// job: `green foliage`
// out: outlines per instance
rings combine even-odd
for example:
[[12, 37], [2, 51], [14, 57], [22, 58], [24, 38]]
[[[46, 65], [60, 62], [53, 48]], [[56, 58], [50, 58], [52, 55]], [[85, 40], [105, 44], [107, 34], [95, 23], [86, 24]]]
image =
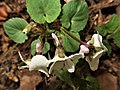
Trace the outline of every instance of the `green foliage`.
[[73, 77], [71, 77], [72, 79], [73, 84], [74, 82], [75, 87], [79, 87], [80, 89], [78, 90], [87, 90], [87, 81], [86, 80], [81, 78], [81, 77], [77, 75]]
[[63, 26], [68, 29], [70, 29], [70, 31], [79, 32], [80, 31], [86, 26], [88, 18], [88, 7], [86, 2], [84, 1], [76, 0], [72, 0], [74, 1], [71, 1], [65, 4], [62, 9], [63, 9], [61, 20], [62, 26]]
[[24, 19], [18, 18], [11, 18], [13, 19], [9, 19], [9, 20], [5, 22], [3, 26], [4, 26], [4, 30], [5, 32], [14, 42], [19, 43], [24, 43], [26, 39], [28, 39], [27, 35], [23, 32], [23, 30], [28, 24]]
[[[71, 33], [77, 37], [78, 38], [80, 38], [80, 35], [77, 33], [84, 28], [87, 22], [88, 18], [88, 7], [86, 2], [84, 1], [77, 0], [73, 0], [65, 4], [62, 9], [63, 9], [61, 20], [62, 25], [67, 28], [70, 29], [70, 33]], [[50, 23], [56, 20], [58, 16], [59, 16], [61, 11], [61, 7], [60, 0], [31, 0], [26, 0], [26, 2], [27, 10], [32, 19], [36, 22], [40, 24], [42, 24], [46, 25], [45, 22]], [[5, 25], [4, 24], [5, 30], [5, 31], [11, 39], [17, 43], [24, 43], [27, 38], [27, 32], [31, 31], [26, 29], [27, 29], [28, 25], [30, 30], [32, 26], [34, 29], [34, 24], [29, 24], [24, 20], [14, 20], [14, 23], [11, 19], [6, 22], [7, 24], [9, 21], [12, 26], [11, 28], [6, 26], [9, 24]], [[69, 36], [69, 35], [62, 33], [62, 44], [66, 52], [73, 52], [77, 51], [79, 47], [79, 43]], [[50, 46], [48, 42], [46, 42], [43, 48], [42, 54], [44, 54], [48, 51], [49, 51]], [[35, 53], [35, 41], [34, 43], [31, 50], [31, 54], [34, 55]], [[5, 28], [10, 29], [14, 28], [14, 30], [6, 30], [7, 29]], [[12, 35], [14, 34], [10, 34], [14, 32], [16, 34]], [[12, 23], [10, 22], [11, 20], [12, 22]], [[44, 33], [49, 33], [47, 32], [46, 32]], [[21, 30], [16, 30], [19, 29]], [[33, 48], [34, 46], [34, 50]], [[49, 29], [49, 26], [48, 27]]]
[[99, 90], [99, 86], [98, 82], [95, 78], [91, 76], [87, 76], [86, 79], [88, 83], [87, 84], [87, 90]]
[[[60, 0], [26, 0], [26, 2], [27, 10], [30, 16], [35, 22], [33, 22], [29, 24], [23, 19], [17, 18], [13, 18], [6, 21], [4, 25], [4, 29], [6, 33], [11, 39], [17, 43], [24, 43], [26, 39], [28, 39], [27, 35], [25, 35], [29, 32], [29, 34], [30, 38], [34, 38], [34, 39], [31, 44], [31, 54], [34, 56], [36, 53], [36, 44], [39, 43], [43, 42], [45, 41], [44, 45], [42, 49], [42, 54], [46, 54], [50, 49], [50, 43], [49, 43], [45, 40], [51, 40], [51, 34], [52, 32], [57, 33], [59, 32], [59, 35], [62, 39], [62, 43], [63, 47], [66, 52], [74, 52], [78, 50], [80, 45], [76, 40], [69, 36], [69, 33], [79, 39], [80, 39], [80, 37], [79, 32], [84, 29], [87, 23], [88, 17], [88, 7], [87, 3], [83, 0], [73, 0], [63, 5], [62, 10], [62, 12], [61, 13], [61, 7]], [[75, 90], [78, 90], [78, 88], [81, 90], [98, 90], [98, 84], [96, 80], [92, 77], [82, 78], [82, 76], [81, 75], [77, 75], [74, 77], [72, 77], [72, 74], [68, 73], [68, 71], [64, 68], [63, 70], [59, 70], [55, 72], [56, 76], [57, 76], [62, 80], [64, 81], [69, 85]], [[113, 21], [118, 19], [115, 18], [119, 18], [115, 15], [114, 14], [112, 19], [111, 17], [111, 20], [110, 25], [107, 26], [107, 24], [99, 27], [100, 28], [98, 28], [101, 34], [102, 32], [105, 37], [107, 34], [111, 34], [116, 32], [116, 28], [118, 31], [118, 28], [119, 24], [116, 24], [116, 22]], [[115, 34], [117, 35], [113, 35], [114, 41], [117, 45], [120, 45], [119, 40], [120, 42], [120, 34]], [[61, 22], [55, 26], [55, 28], [52, 26], [54, 21], [59, 21], [59, 18]], [[68, 28], [68, 33], [67, 33], [61, 30], [61, 26], [62, 27]], [[74, 62], [75, 66], [77, 62], [80, 62], [77, 59], [72, 61]], [[107, 41], [105, 41], [106, 44], [109, 48], [109, 45]], [[110, 31], [109, 28], [111, 25], [112, 29]], [[33, 28], [32, 33], [30, 32], [31, 28]], [[112, 26], [113, 23], [115, 23], [115, 25]], [[107, 30], [105, 30], [103, 32], [103, 28]], [[35, 39], [36, 38], [37, 38], [40, 37], [40, 39]], [[51, 24], [46, 24], [48, 23], [53, 23]], [[117, 23], [119, 23], [120, 23], [118, 20]], [[36, 35], [31, 35], [31, 34], [35, 34]], [[51, 30], [48, 29], [50, 28]]]
[[75, 75], [73, 78], [72, 76], [69, 72], [68, 74], [68, 71], [65, 69], [61, 70], [57, 70], [55, 73], [57, 77], [60, 77], [58, 78], [65, 82], [73, 88], [75, 89], [73, 90], [99, 90], [99, 84], [96, 78], [93, 77], [88, 75], [85, 79], [83, 76], [83, 78], [78, 75]]
[[72, 85], [72, 81], [70, 75], [70, 73], [65, 69], [63, 70], [57, 70], [55, 73], [57, 77], [59, 77], [60, 80], [65, 81], [68, 85]]
[[[46, 54], [50, 49], [50, 43], [49, 43], [45, 40], [51, 40], [51, 33], [58, 33], [59, 31], [59, 35], [62, 39], [62, 43], [63, 47], [66, 52], [74, 52], [78, 50], [80, 44], [75, 40], [63, 31], [62, 32], [61, 27], [64, 27], [68, 30], [69, 33], [79, 39], [80, 39], [80, 37], [79, 32], [84, 29], [87, 23], [88, 19], [88, 6], [85, 0], [71, 0], [71, 1], [64, 4], [63, 7], [60, 6], [62, 6], [60, 2], [60, 0], [26, 0], [26, 4], [27, 10], [30, 16], [35, 22], [33, 22], [29, 24], [23, 19], [19, 18], [12, 18], [5, 22], [4, 27], [5, 32], [14, 42], [19, 43], [24, 43], [26, 39], [28, 39], [27, 35], [29, 31], [29, 37], [35, 39], [35, 40], [32, 41], [31, 46], [31, 54], [34, 56], [36, 53], [36, 44], [39, 43], [43, 42], [45, 41], [44, 45], [42, 49], [42, 54]], [[74, 72], [74, 77], [72, 77], [73, 74], [70, 74], [65, 68], [61, 70], [56, 70], [55, 75], [58, 77], [73, 88], [73, 90], [79, 90], [77, 89], [84, 90], [99, 90], [99, 86], [97, 80], [94, 78], [90, 76], [87, 76], [85, 79], [83, 73], [87, 71], [84, 69], [83, 71], [84, 66], [79, 68], [80, 70], [81, 71], [77, 74], [75, 73]], [[118, 46], [120, 47], [120, 17], [116, 15], [113, 15], [108, 23], [100, 26], [97, 29], [100, 33], [101, 34], [109, 39], [109, 38], [113, 38], [114, 43]], [[109, 51], [108, 56], [111, 52], [111, 48], [108, 41], [106, 40], [103, 41], [107, 47]], [[54, 27], [53, 23], [55, 20], [55, 25], [58, 20], [60, 19], [60, 22]], [[79, 60], [75, 59], [77, 60], [73, 60], [74, 64], [76, 65], [79, 61]], [[33, 28], [32, 33], [30, 32], [31, 28]], [[81, 60], [81, 62], [85, 62], [86, 61]], [[80, 66], [84, 65], [84, 63], [80, 63], [82, 64]], [[34, 38], [37, 38], [40, 37], [40, 39], [36, 39]], [[61, 13], [61, 8], [62, 8], [62, 12]], [[47, 24], [47, 23], [51, 23], [52, 24]], [[36, 35], [31, 35], [31, 34], [35, 34]]]
[[42, 54], [46, 54], [50, 49], [50, 45], [47, 41], [46, 43], [45, 41], [44, 46], [42, 50]]
[[105, 29], [109, 27], [106, 27], [105, 23], [104, 25], [102, 25], [98, 27], [97, 26], [97, 30], [102, 36], [106, 36], [107, 34], [107, 30]]
[[29, 14], [34, 21], [38, 23], [43, 24], [46, 22], [50, 23], [54, 21], [59, 15], [61, 10], [61, 7], [60, 0], [26, 0], [27, 10]]
[[36, 44], [41, 42], [39, 41], [41, 40], [37, 39], [33, 41], [32, 40], [31, 47], [31, 54], [34, 56], [36, 53]]
[[[74, 52], [78, 50], [79, 49], [79, 45], [81, 45], [75, 40], [68, 35], [66, 34], [61, 34], [62, 39], [62, 43], [63, 47], [66, 52]], [[75, 36], [79, 39], [80, 37], [79, 33], [71, 32], [70, 33]]]
[[97, 30], [102, 36], [106, 36], [106, 39], [111, 39], [112, 37], [114, 42], [119, 48], [120, 46], [120, 17], [115, 14], [114, 13], [107, 24], [104, 24], [98, 27]]
[[112, 53], [112, 49], [108, 41], [109, 40], [103, 40], [104, 45], [106, 46], [108, 50], [107, 54], [108, 56]]
[[116, 45], [120, 48], [120, 32], [119, 32], [115, 34], [113, 38], [115, 40], [113, 40]]

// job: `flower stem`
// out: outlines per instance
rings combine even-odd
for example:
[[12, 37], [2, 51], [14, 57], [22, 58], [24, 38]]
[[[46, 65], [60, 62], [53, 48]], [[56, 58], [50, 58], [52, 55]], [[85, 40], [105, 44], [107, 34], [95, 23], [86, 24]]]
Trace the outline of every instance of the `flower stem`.
[[68, 35], [79, 43], [83, 45], [84, 45], [89, 48], [91, 45], [90, 45], [85, 42], [84, 42], [81, 40], [77, 38], [65, 29], [66, 28], [61, 27], [61, 30], [68, 34]]
[[73, 85], [70, 86], [74, 89], [72, 90], [77, 90], [77, 88]]

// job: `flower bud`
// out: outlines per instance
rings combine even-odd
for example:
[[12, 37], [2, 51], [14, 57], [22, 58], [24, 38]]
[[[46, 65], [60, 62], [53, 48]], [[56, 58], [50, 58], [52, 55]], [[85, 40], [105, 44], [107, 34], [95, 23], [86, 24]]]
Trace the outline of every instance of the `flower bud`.
[[41, 53], [42, 51], [42, 47], [41, 43], [37, 43], [36, 46], [36, 51], [37, 53]]
[[70, 1], [71, 0], [64, 0], [65, 3], [66, 1], [66, 3]]
[[53, 33], [52, 32], [52, 37], [53, 37], [55, 41], [57, 46], [58, 46], [59, 42], [58, 37]]
[[89, 47], [88, 49], [85, 45], [81, 45], [80, 48], [81, 52], [85, 53], [86, 54], [90, 53], [89, 52]]

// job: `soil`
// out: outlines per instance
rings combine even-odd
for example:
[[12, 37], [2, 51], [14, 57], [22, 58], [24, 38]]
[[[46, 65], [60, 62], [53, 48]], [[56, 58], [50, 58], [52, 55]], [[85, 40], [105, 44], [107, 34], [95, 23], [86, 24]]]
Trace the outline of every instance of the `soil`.
[[[37, 71], [28, 72], [30, 71], [27, 69], [20, 70], [19, 67], [22, 63], [18, 54], [18, 47], [22, 52], [23, 56], [25, 59], [32, 56], [29, 54], [30, 50], [29, 51], [31, 40], [29, 40], [25, 43], [21, 45], [18, 45], [9, 39], [7, 35], [4, 33], [3, 26], [4, 22], [13, 17], [18, 17], [23, 18], [29, 22], [31, 20], [27, 12], [27, 10], [25, 6], [25, 0], [0, 0], [0, 90], [72, 90], [69, 85], [66, 85], [63, 81], [59, 80], [56, 76], [51, 76], [50, 78], [46, 78], [45, 75]], [[100, 85], [100, 90], [120, 90], [120, 49], [112, 43], [111, 42], [112, 50], [112, 54], [106, 57], [101, 58], [100, 61], [99, 69], [96, 71], [90, 73], [95, 77], [96, 77]], [[115, 13], [120, 16], [120, 1], [118, 0], [86, 0], [89, 6], [89, 19], [88, 24], [81, 34], [83, 36], [87, 36], [85, 40], [87, 41], [89, 37], [89, 34], [93, 34], [96, 27], [95, 24], [97, 22], [99, 24], [103, 23], [104, 20], [108, 18], [109, 20], [109, 16]], [[96, 18], [97, 15], [102, 15], [103, 17]], [[64, 2], [61, 0], [62, 3], [66, 3]]]

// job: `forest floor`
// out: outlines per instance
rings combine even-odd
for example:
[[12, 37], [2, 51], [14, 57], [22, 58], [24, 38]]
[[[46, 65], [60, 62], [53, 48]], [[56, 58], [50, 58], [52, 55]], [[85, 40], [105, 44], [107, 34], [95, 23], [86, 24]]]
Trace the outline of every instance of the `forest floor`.
[[[46, 80], [46, 83], [43, 83], [44, 79], [43, 78], [44, 75], [43, 75], [37, 71], [35, 71], [29, 72], [28, 69], [19, 70], [19, 67], [21, 62], [20, 58], [18, 54], [17, 48], [21, 48], [21, 50], [23, 50], [22, 54], [23, 54], [25, 58], [30, 57], [28, 49], [30, 48], [30, 41], [28, 41], [25, 43], [21, 45], [18, 45], [9, 39], [7, 35], [4, 33], [3, 26], [4, 22], [9, 19], [13, 17], [20, 17], [28, 21], [30, 20], [30, 18], [26, 10], [25, 4], [25, 0], [0, 0], [0, 90], [43, 90], [42, 88], [46, 86], [47, 90], [73, 90], [68, 86], [64, 87], [64, 82], [56, 78], [55, 76], [50, 78]], [[97, 71], [93, 72], [91, 72], [94, 77], [96, 77], [100, 85], [100, 90], [120, 90], [120, 49], [113, 44], [111, 43], [113, 50], [111, 55], [105, 58], [101, 58], [100, 61], [99, 69]], [[89, 6], [89, 26], [85, 28], [89, 29], [87, 30], [92, 30], [93, 27], [94, 29], [93, 21], [93, 19], [99, 12], [100, 9], [102, 13], [104, 15], [110, 15], [114, 13], [118, 14], [120, 17], [120, 1], [118, 0], [86, 0]]]

